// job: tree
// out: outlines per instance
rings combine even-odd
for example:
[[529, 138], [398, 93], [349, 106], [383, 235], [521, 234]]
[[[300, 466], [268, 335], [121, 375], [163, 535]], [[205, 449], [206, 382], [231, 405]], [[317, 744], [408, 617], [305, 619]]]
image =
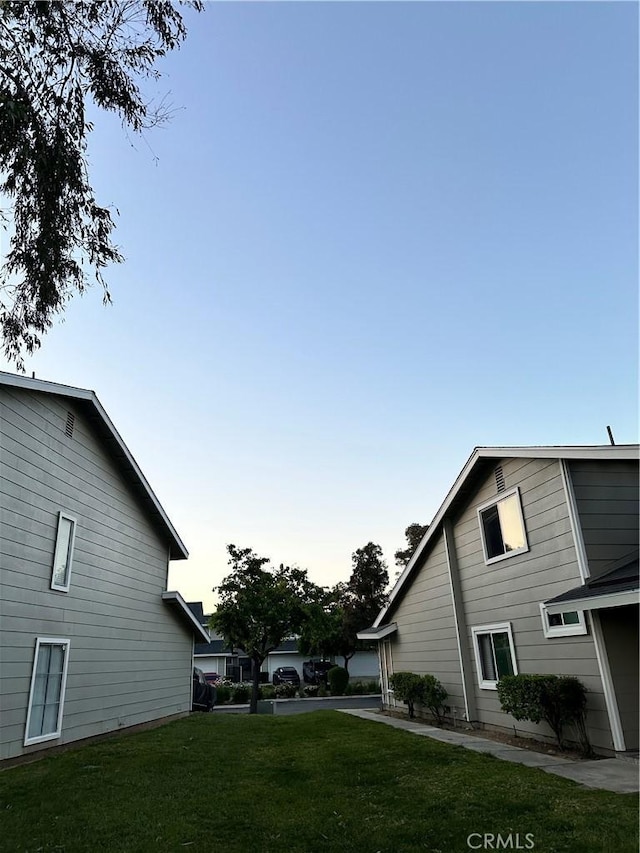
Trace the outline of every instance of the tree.
[[256, 713], [259, 687], [259, 675], [262, 664], [270, 652], [280, 645], [289, 636], [300, 631], [306, 617], [306, 605], [314, 587], [306, 578], [306, 571], [281, 565], [276, 571], [268, 570], [269, 559], [257, 556], [250, 548], [240, 549], [231, 543], [227, 548], [232, 571], [217, 588], [220, 600], [217, 610], [210, 618], [209, 626], [223, 636], [229, 647], [242, 649], [252, 662], [252, 685], [250, 713]]
[[388, 599], [387, 590], [389, 576], [380, 546], [370, 542], [364, 548], [358, 549], [352, 554], [353, 569], [348, 583], [336, 587], [336, 596], [342, 617], [342, 630], [337, 653], [344, 657], [345, 669], [357, 649], [363, 647], [357, 637], [358, 632], [371, 625]]
[[[187, 34], [181, 15], [172, 3], [153, 0], [106, 0], [99, 2], [13, 2], [2, 0], [0, 7], [0, 193], [12, 205], [0, 213], [5, 226], [14, 224], [7, 255], [0, 273], [0, 328], [5, 356], [23, 370], [22, 352], [31, 353], [41, 345], [40, 335], [45, 333], [74, 292], [83, 292], [91, 283], [85, 264], [103, 289], [105, 304], [112, 300], [101, 271], [109, 264], [124, 260], [111, 238], [114, 223], [109, 208], [99, 206], [89, 181], [86, 151], [92, 125], [84, 117], [88, 100], [105, 110], [117, 113], [124, 125], [137, 132], [167, 120], [169, 112], [162, 103], [155, 107], [145, 101], [138, 84], [145, 78], [157, 79], [156, 60], [179, 46]], [[181, 4], [201, 11], [203, 0], [181, 0]]]
[[396, 551], [394, 557], [397, 566], [404, 569], [408, 564], [424, 535], [428, 529], [429, 525], [421, 525], [417, 523], [411, 523], [405, 530], [405, 535], [407, 542], [407, 548]]

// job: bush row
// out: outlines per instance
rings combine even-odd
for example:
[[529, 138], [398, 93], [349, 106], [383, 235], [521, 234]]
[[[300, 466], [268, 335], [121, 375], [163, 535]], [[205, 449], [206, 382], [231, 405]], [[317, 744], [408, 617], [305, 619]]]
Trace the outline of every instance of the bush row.
[[[552, 730], [561, 749], [565, 748], [565, 726], [572, 726], [576, 733], [578, 742], [585, 755], [592, 755], [592, 750], [586, 729], [586, 688], [577, 678], [568, 676], [529, 674], [503, 676], [496, 685], [502, 710], [519, 721], [527, 721], [535, 723], [546, 722]], [[416, 704], [428, 708], [439, 723], [443, 722], [447, 691], [434, 675], [420, 675], [402, 670], [390, 676], [389, 681], [396, 698], [407, 703], [409, 718], [414, 718]]]
[[[300, 687], [285, 683], [277, 685], [259, 685], [259, 699], [292, 698], [296, 697], [303, 698], [325, 697], [331, 695], [363, 695], [381, 692], [378, 681], [348, 683], [340, 693], [338, 684], [334, 689], [328, 688], [324, 685], [300, 685]], [[231, 704], [246, 704], [250, 701], [251, 691], [251, 683], [247, 682], [237, 683], [223, 681], [216, 686], [216, 705]]]

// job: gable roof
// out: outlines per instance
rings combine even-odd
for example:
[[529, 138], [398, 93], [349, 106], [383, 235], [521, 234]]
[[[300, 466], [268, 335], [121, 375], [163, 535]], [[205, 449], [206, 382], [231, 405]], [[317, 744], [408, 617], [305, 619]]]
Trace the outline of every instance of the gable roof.
[[475, 447], [437, 512], [410, 560], [391, 591], [388, 602], [378, 615], [372, 627], [377, 628], [381, 625], [397, 605], [423, 555], [440, 531], [445, 519], [468, 500], [478, 481], [497, 460], [507, 458], [521, 458], [571, 460], [637, 460], [640, 456], [640, 445], [560, 446]]
[[185, 559], [189, 556], [186, 547], [173, 526], [138, 465], [101, 404], [95, 392], [0, 371], [0, 386], [17, 388], [23, 390], [47, 394], [72, 400], [92, 427], [114, 464], [130, 487], [152, 523], [169, 540], [171, 560]]

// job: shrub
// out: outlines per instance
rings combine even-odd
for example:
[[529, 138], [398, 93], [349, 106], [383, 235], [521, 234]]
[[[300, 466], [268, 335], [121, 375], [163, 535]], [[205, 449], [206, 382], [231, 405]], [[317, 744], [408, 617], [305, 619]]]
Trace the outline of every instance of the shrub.
[[[300, 692], [300, 696], [306, 698], [313, 698], [317, 697], [320, 693], [320, 689], [322, 685], [305, 685]], [[325, 692], [326, 695], [326, 689]]]
[[380, 683], [376, 681], [369, 681], [366, 686], [366, 693], [380, 693], [381, 691]]
[[231, 689], [231, 700], [233, 704], [245, 704], [249, 702], [251, 691], [251, 686], [243, 683], [233, 685]]
[[354, 685], [350, 683], [347, 683], [346, 687], [344, 689], [344, 694], [342, 695], [349, 696], [353, 695], [354, 691]]
[[275, 686], [267, 684], [261, 686], [259, 691], [261, 699], [268, 700], [275, 698], [276, 694]]
[[586, 687], [575, 677], [548, 675], [516, 675], [503, 677], [498, 683], [497, 688], [502, 710], [510, 714], [517, 720], [525, 720], [536, 723], [544, 721], [550, 726], [555, 735], [560, 749], [564, 748], [564, 726], [571, 723], [575, 726], [582, 749], [588, 755], [591, 751], [585, 726], [586, 703]]
[[216, 687], [217, 694], [216, 699], [216, 704], [220, 705], [229, 702], [231, 695], [231, 690], [229, 686], [225, 685], [221, 685]]
[[325, 684], [321, 682], [318, 686], [318, 697], [322, 697], [323, 698], [327, 696], [327, 691], [326, 686]]
[[343, 667], [336, 666], [331, 668], [328, 672], [328, 679], [331, 692], [332, 695], [343, 695], [347, 687], [349, 679], [348, 671]]
[[409, 717], [414, 719], [414, 704], [422, 702], [424, 683], [422, 677], [414, 673], [403, 671], [390, 675], [389, 681], [396, 697], [406, 703], [408, 707]]
[[443, 723], [444, 711], [444, 703], [448, 695], [446, 690], [438, 679], [434, 675], [427, 674], [422, 677], [423, 685], [421, 702], [429, 709], [439, 723]]
[[296, 686], [292, 684], [288, 683], [281, 683], [274, 687], [275, 693], [276, 698], [293, 698], [296, 693]]
[[356, 695], [362, 695], [366, 692], [366, 688], [364, 684], [361, 682], [356, 682], [353, 686], [353, 693]]

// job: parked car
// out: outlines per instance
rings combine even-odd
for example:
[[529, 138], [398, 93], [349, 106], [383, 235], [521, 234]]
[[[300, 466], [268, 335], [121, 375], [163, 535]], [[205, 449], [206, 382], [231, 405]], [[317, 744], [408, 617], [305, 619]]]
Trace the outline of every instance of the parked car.
[[203, 671], [197, 667], [193, 667], [192, 711], [211, 711], [215, 705], [216, 693], [215, 687], [207, 683]]
[[288, 683], [299, 687], [300, 682], [300, 678], [297, 670], [293, 667], [278, 667], [273, 674], [273, 684], [276, 685], [284, 683]]
[[327, 672], [337, 664], [329, 661], [318, 661], [310, 660], [303, 663], [303, 678], [305, 683], [317, 685], [327, 683]]

